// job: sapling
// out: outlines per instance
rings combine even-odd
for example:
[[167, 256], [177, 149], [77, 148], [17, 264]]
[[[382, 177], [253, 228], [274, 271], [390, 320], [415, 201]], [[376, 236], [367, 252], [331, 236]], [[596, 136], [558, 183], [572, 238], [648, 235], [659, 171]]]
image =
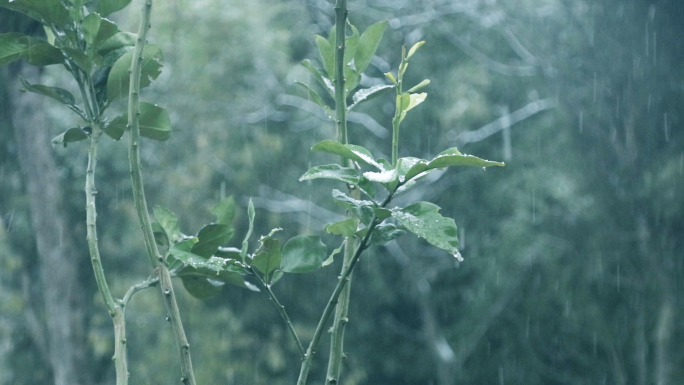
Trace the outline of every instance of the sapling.
[[[182, 327], [173, 296], [169, 295], [170, 277], [168, 270], [159, 267], [158, 255], [153, 255], [148, 243], [148, 254], [159, 275], [132, 287], [121, 300], [114, 298], [107, 284], [98, 245], [95, 177], [99, 143], [104, 134], [116, 140], [120, 139], [127, 128], [131, 126], [131, 147], [137, 147], [139, 135], [156, 140], [167, 140], [170, 133], [168, 113], [162, 108], [149, 104], [138, 104], [139, 90], [158, 76], [162, 57], [158, 46], [144, 46], [152, 0], [147, 1], [143, 8], [143, 21], [139, 35], [123, 32], [106, 16], [127, 6], [130, 0], [102, 0], [96, 3], [79, 0], [65, 2], [58, 0], [2, 0], [0, 6], [25, 14], [43, 24], [47, 40], [16, 33], [0, 34], [0, 66], [22, 59], [35, 66], [63, 65], [77, 84], [82, 100], [80, 105], [69, 91], [61, 88], [35, 84], [21, 79], [24, 90], [49, 97], [65, 105], [82, 119], [82, 125], [70, 128], [52, 140], [54, 147], [89, 139], [88, 162], [85, 182], [87, 238], [91, 262], [99, 292], [114, 323], [115, 345], [114, 358], [117, 385], [126, 385], [129, 377], [126, 354], [125, 306], [136, 292], [160, 282], [167, 307], [176, 308], [175, 312], [170, 311], [177, 337]], [[129, 93], [136, 97], [129, 102], [129, 125], [125, 125], [126, 114], [110, 120], [105, 114], [113, 101]], [[181, 358], [184, 382], [195, 384], [191, 369], [188, 373], [189, 353], [186, 348], [181, 348]], [[141, 210], [147, 210], [140, 179], [134, 178], [136, 207], [142, 218]], [[132, 172], [139, 172], [140, 165], [136, 153], [131, 156]], [[144, 122], [144, 129], [139, 123]]]

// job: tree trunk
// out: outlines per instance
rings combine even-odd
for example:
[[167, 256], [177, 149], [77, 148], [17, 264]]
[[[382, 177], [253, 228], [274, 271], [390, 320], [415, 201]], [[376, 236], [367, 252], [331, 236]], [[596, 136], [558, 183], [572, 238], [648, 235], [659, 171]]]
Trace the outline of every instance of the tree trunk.
[[[43, 291], [43, 302], [46, 318], [48, 354], [55, 385], [65, 385], [92, 384], [87, 375], [86, 355], [85, 310], [87, 298], [78, 275], [78, 254], [71, 236], [65, 211], [65, 205], [57, 175], [57, 166], [54, 159], [49, 127], [43, 114], [43, 98], [35, 94], [19, 92], [19, 81], [9, 82], [9, 100], [6, 111], [11, 111], [11, 115], [22, 177], [31, 208], [31, 221], [37, 245], [40, 283]], [[33, 84], [39, 79], [39, 70], [22, 63], [12, 67], [11, 79], [17, 79], [20, 74]], [[88, 262], [84, 255], [83, 262]]]

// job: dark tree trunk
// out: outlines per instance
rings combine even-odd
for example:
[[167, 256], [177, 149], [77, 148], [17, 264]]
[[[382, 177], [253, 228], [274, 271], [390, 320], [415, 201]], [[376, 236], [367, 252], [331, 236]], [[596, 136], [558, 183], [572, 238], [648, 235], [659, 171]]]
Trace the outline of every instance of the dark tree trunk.
[[4, 110], [10, 112], [23, 183], [30, 203], [31, 219], [38, 253], [40, 285], [42, 289], [42, 304], [44, 308], [47, 350], [46, 354], [54, 376], [54, 385], [64, 385], [93, 384], [87, 364], [85, 319], [88, 297], [78, 274], [77, 263], [88, 263], [87, 257], [77, 252], [68, 223], [65, 205], [57, 174], [57, 167], [53, 154], [49, 127], [43, 113], [43, 97], [30, 93], [19, 92], [18, 74], [33, 83], [39, 80], [40, 75], [37, 69], [22, 63], [13, 66], [8, 84], [9, 100]]

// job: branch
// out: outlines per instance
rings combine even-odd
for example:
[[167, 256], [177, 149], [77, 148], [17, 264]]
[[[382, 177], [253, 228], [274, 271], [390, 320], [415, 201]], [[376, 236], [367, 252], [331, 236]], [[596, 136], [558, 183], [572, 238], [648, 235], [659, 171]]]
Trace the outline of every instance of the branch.
[[181, 382], [192, 385], [196, 385], [190, 353], [190, 346], [185, 335], [168, 268], [161, 262], [162, 258], [157, 248], [154, 237], [145, 197], [144, 186], [141, 172], [142, 168], [139, 152], [140, 129], [139, 120], [140, 116], [139, 103], [140, 81], [143, 58], [143, 52], [150, 23], [152, 0], [146, 0], [142, 9], [142, 17], [130, 72], [130, 85], [128, 109], [129, 145], [129, 160], [135, 206], [142, 231], [148, 257], [160, 282], [160, 287], [173, 329], [180, 356], [181, 372]]
[[248, 268], [255, 278], [256, 277], [258, 283], [266, 292], [269, 296], [270, 300], [277, 309], [280, 315], [285, 322], [288, 328], [291, 335], [295, 341], [299, 351], [301, 360], [304, 360], [305, 356], [305, 352], [300, 340], [288, 315], [284, 307], [278, 300], [272, 290], [270, 285], [266, 284], [260, 276], [256, 272], [252, 265]]
[[125, 309], [134, 294], [145, 289], [155, 286], [159, 283], [159, 278], [155, 276], [150, 276], [148, 279], [131, 287], [126, 293], [122, 300], [122, 307]]
[[543, 111], [557, 107], [557, 101], [553, 98], [548, 98], [535, 101], [528, 104], [524, 107], [498, 119], [474, 131], [468, 131], [457, 134], [454, 129], [446, 133], [447, 140], [452, 141], [456, 141], [461, 145], [480, 141], [531, 116]]

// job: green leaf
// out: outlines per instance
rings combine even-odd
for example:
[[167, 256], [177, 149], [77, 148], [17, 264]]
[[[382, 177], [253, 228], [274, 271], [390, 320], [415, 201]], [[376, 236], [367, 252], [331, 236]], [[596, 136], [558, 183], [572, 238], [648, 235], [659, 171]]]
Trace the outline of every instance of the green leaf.
[[86, 42], [89, 49], [92, 47], [98, 35], [102, 19], [98, 14], [93, 12], [89, 14], [85, 17], [81, 23], [81, 28], [83, 32], [84, 38]]
[[309, 180], [322, 178], [338, 180], [350, 184], [359, 184], [359, 179], [358, 172], [352, 168], [346, 168], [336, 164], [332, 164], [330, 165], [326, 165], [313, 167], [300, 177], [299, 181]]
[[378, 221], [383, 221], [391, 216], [391, 211], [387, 209], [379, 207], [378, 208], [374, 208], [374, 213]]
[[155, 241], [158, 246], [169, 247], [169, 242], [167, 237], [163, 229], [160, 224], [156, 221], [152, 221], [151, 226], [153, 231], [153, 235], [155, 239]]
[[53, 24], [60, 27], [67, 25], [71, 19], [67, 10], [60, 0], [0, 0], [0, 7], [2, 7], [17, 11], [37, 20], [46, 25], [51, 25]]
[[280, 266], [282, 257], [280, 240], [269, 237], [265, 237], [261, 239], [262, 245], [259, 252], [254, 256], [252, 264], [262, 273], [266, 275], [270, 273]]
[[397, 227], [396, 225], [392, 224], [381, 224], [376, 227], [371, 235], [370, 239], [370, 243], [378, 245], [382, 245], [401, 236], [406, 234], [406, 231]]
[[334, 44], [332, 45], [326, 39], [319, 35], [315, 35], [314, 37], [324, 66], [328, 79], [333, 79], [335, 74], [335, 55]]
[[404, 175], [404, 180], [408, 181], [414, 178], [420, 174], [433, 169], [455, 166], [487, 167], [496, 166], [505, 166], [505, 164], [501, 162], [489, 161], [470, 155], [465, 155], [460, 153], [457, 148], [452, 148], [442, 152], [439, 155], [429, 162], [421, 160], [410, 168], [410, 170]]
[[407, 93], [411, 93], [416, 92], [424, 88], [431, 83], [429, 79], [425, 79], [418, 84], [407, 91]]
[[421, 46], [426, 42], [423, 41], [421, 41], [414, 44], [409, 51], [406, 57], [406, 60], [410, 59]]
[[347, 241], [346, 242], [346, 238], [339, 247], [333, 250], [333, 251], [326, 260], [322, 262], [322, 267], [328, 266], [334, 262], [334, 256], [342, 251], [343, 248]]
[[360, 200], [353, 199], [340, 191], [333, 188], [332, 195], [336, 203], [348, 209], [350, 214], [365, 224], [369, 224], [374, 214], [374, 203], [370, 201]]
[[88, 137], [82, 129], [78, 127], [73, 127], [75, 128], [70, 128], [61, 134], [56, 137], [52, 139], [52, 145], [54, 149], [61, 144], [65, 147], [67, 147], [67, 144], [70, 143], [84, 140], [88, 138]]
[[401, 95], [401, 109], [400, 122], [403, 121], [408, 111], [414, 108], [425, 100], [427, 96], [427, 93], [412, 94], [406, 93]]
[[308, 273], [322, 267], [322, 262], [326, 259], [327, 253], [327, 249], [326, 245], [322, 243], [319, 236], [313, 236], [299, 235], [288, 240], [284, 246], [282, 251], [281, 270], [288, 273]]
[[444, 217], [439, 214], [440, 206], [427, 202], [419, 202], [404, 208], [395, 208], [391, 210], [393, 218], [397, 220], [407, 229], [418, 236], [425, 239], [431, 244], [444, 250], [452, 254], [457, 258], [461, 259], [460, 254], [457, 249], [458, 243], [457, 232], [457, 228], [453, 219]]
[[234, 247], [219, 247], [215, 254], [217, 256], [222, 258], [239, 260], [240, 258], [240, 249], [238, 249]]
[[178, 241], [181, 236], [181, 232], [179, 226], [177, 217], [173, 213], [167, 209], [160, 206], [154, 206], [153, 210], [155, 218], [167, 237], [170, 243], [174, 243]]
[[373, 56], [374, 56], [384, 32], [384, 31], [388, 24], [388, 21], [381, 21], [368, 27], [361, 36], [358, 43], [354, 58], [356, 70], [359, 74], [364, 72], [370, 63]]
[[186, 239], [171, 246], [167, 252], [165, 261], [169, 269], [173, 269], [178, 268], [184, 265], [182, 261], [175, 257], [174, 252], [175, 254], [182, 253], [189, 253], [192, 248], [199, 240], [195, 237]]
[[100, 0], [97, 4], [97, 12], [101, 14], [102, 16], [106, 16], [112, 13], [120, 10], [126, 7], [132, 0]]
[[353, 104], [348, 107], [347, 111], [351, 111], [355, 107], [361, 103], [372, 99], [386, 91], [395, 87], [392, 85], [384, 85], [376, 85], [367, 89], [362, 89], [356, 92], [353, 96]]
[[[107, 37], [105, 36], [111, 32], [111, 26], [107, 26], [107, 29], [103, 31], [104, 25], [107, 20], [103, 19], [102, 25], [98, 37], [97, 52], [101, 55], [107, 55], [109, 52], [126, 47], [132, 47], [136, 44], [137, 34], [125, 32], [117, 32]], [[116, 28], [114, 24], [111, 25]]]
[[60, 64], [64, 62], [64, 56], [60, 50], [46, 42], [32, 45], [22, 52], [22, 58], [31, 65], [40, 66], [46, 66], [56, 64]]
[[333, 111], [331, 109], [323, 100], [317, 92], [311, 88], [306, 84], [302, 82], [297, 81], [294, 83], [306, 89], [309, 95], [309, 98], [323, 108], [328, 115], [333, 119], [334, 119]]
[[236, 213], [236, 204], [233, 196], [230, 196], [217, 203], [211, 211], [216, 217], [216, 223], [221, 224], [231, 224], [233, 220]]
[[345, 158], [360, 162], [364, 164], [371, 165], [379, 169], [383, 170], [382, 166], [377, 163], [370, 152], [366, 149], [360, 146], [348, 144], [342, 144], [333, 140], [325, 140], [315, 144], [312, 148], [313, 151], [321, 151], [341, 156]]
[[205, 299], [216, 295], [221, 292], [225, 284], [223, 282], [201, 276], [193, 275], [185, 275], [180, 278], [187, 292], [194, 297], [200, 299]]
[[[148, 103], [140, 102], [139, 106], [141, 114], [139, 118], [139, 127], [141, 136], [160, 141], [168, 140], [171, 134], [170, 119], [168, 113], [164, 108]], [[107, 126], [104, 131], [109, 136], [116, 140], [120, 139], [127, 129], [128, 121], [128, 112], [112, 120]]]
[[43, 95], [51, 98], [66, 105], [74, 106], [76, 102], [74, 96], [68, 91], [61, 88], [55, 87], [51, 87], [37, 84], [33, 85], [20, 76], [20, 80], [23, 86], [25, 91], [27, 91]]
[[348, 218], [348, 219], [338, 222], [331, 224], [326, 225], [324, 228], [325, 231], [331, 234], [344, 236], [346, 238], [354, 236], [357, 230], [359, 221], [353, 218]]
[[72, 61], [80, 68], [88, 74], [92, 70], [93, 64], [92, 60], [85, 54], [79, 50], [67, 47], [62, 48], [63, 56]]
[[397, 169], [393, 167], [393, 169], [376, 172], [364, 172], [363, 176], [369, 180], [369, 181], [384, 184], [390, 184], [397, 181], [398, 175]]
[[319, 83], [322, 87], [328, 91], [330, 95], [334, 97], [335, 90], [333, 85], [329, 79], [323, 77], [318, 69], [316, 69], [309, 59], [305, 59], [300, 63], [306, 68], [307, 68], [314, 77]]
[[18, 33], [7, 33], [5, 34], [0, 34], [0, 65], [4, 65], [23, 58], [30, 64], [38, 66], [43, 66], [62, 63], [64, 58], [60, 50], [44, 40]]
[[192, 253], [205, 258], [209, 258], [217, 251], [219, 246], [223, 245], [229, 242], [234, 233], [234, 229], [230, 225], [220, 224], [209, 224], [202, 228], [197, 235], [199, 242], [192, 247], [191, 251]]
[[[352, 36], [346, 38], [345, 42], [344, 65], [348, 68], [354, 63], [351, 63], [354, 58], [356, 52], [358, 47], [358, 43], [360, 38], [360, 35], [358, 30], [355, 26], [350, 23], [348, 23], [352, 31]], [[331, 45], [334, 47], [334, 44]]]
[[[119, 97], [127, 96], [129, 92], [130, 80], [130, 76], [129, 71], [131, 67], [134, 51], [129, 51], [120, 57], [113, 66], [108, 78], [107, 89], [108, 99], [112, 101]], [[141, 89], [150, 85], [152, 80], [156, 79], [161, 72], [163, 56], [160, 46], [149, 44], [144, 47], [140, 83]]]
[[358, 185], [360, 190], [369, 197], [369, 198], [374, 199], [376, 194], [376, 189], [374, 183], [370, 181], [364, 177], [361, 177]]
[[254, 226], [255, 210], [252, 199], [250, 198], [248, 206], [248, 214], [249, 224], [248, 231], [242, 243], [242, 247], [240, 255], [242, 261], [244, 261], [248, 250], [248, 241], [253, 231]]
[[283, 277], [284, 273], [283, 271], [279, 270], [275, 270], [272, 276], [271, 275], [270, 285], [273, 285]]
[[[103, 43], [111, 38], [116, 34], [120, 32], [116, 24], [107, 19], [100, 17], [99, 27], [95, 36], [92, 43], [92, 50], [96, 51], [100, 51], [102, 48], [102, 43]], [[113, 43], [115, 40], [110, 41]], [[97, 13], [91, 13], [92, 15]], [[101, 15], [97, 15], [98, 17]], [[120, 46], [116, 48], [120, 48]], [[134, 39], [133, 42], [134, 45]]]

